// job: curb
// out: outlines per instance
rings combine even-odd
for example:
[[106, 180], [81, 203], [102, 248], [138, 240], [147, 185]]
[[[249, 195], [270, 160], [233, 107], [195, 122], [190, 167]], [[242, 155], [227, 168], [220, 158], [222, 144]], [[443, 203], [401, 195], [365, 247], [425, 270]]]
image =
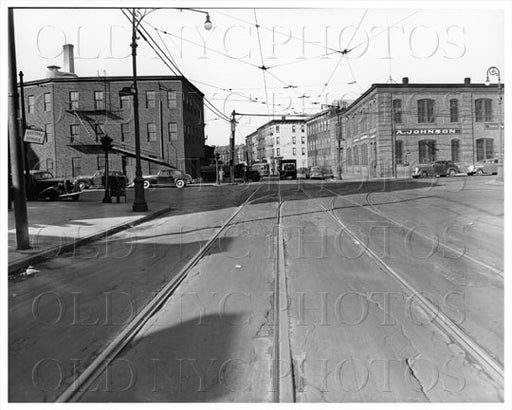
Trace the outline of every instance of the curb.
[[43, 250], [37, 253], [15, 261], [8, 264], [8, 275], [12, 275], [24, 269], [29, 265], [38, 263], [45, 260], [58, 256], [101, 238], [108, 234], [115, 234], [164, 215], [171, 211], [171, 207], [168, 207], [144, 216], [136, 220], [118, 225], [84, 237], [75, 240], [69, 243], [57, 245]]

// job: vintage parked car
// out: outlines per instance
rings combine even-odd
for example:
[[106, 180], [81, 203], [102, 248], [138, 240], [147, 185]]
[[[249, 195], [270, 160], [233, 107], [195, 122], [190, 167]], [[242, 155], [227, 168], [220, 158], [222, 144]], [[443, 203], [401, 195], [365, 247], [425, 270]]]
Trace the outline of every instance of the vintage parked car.
[[413, 170], [412, 175], [413, 178], [417, 178], [448, 176], [454, 176], [460, 172], [459, 166], [454, 162], [447, 160], [440, 160], [434, 162], [430, 164], [420, 164], [416, 166]]
[[299, 168], [297, 172], [297, 179], [309, 179], [310, 177], [310, 172], [308, 168], [301, 167], [303, 168]]
[[[93, 175], [87, 176], [78, 176], [75, 180], [75, 182], [81, 190], [90, 189], [88, 188], [97, 187], [99, 188], [104, 187], [105, 181], [104, 174], [105, 174], [104, 170], [97, 170]], [[114, 178], [119, 182], [118, 186], [126, 186], [128, 183], [128, 178], [120, 171], [109, 171], [109, 175], [111, 179]]]
[[55, 200], [69, 198], [75, 201], [79, 199], [80, 191], [77, 185], [67, 178], [55, 178], [50, 171], [31, 170], [30, 173], [30, 181], [27, 188], [27, 197], [31, 200], [43, 199], [47, 198], [51, 200]]
[[156, 174], [143, 176], [144, 182], [144, 189], [147, 189], [152, 186], [157, 185], [171, 185], [175, 186], [180, 189], [184, 187], [188, 184], [192, 183], [193, 179], [190, 175], [183, 172], [178, 169], [172, 168], [161, 168]]
[[469, 166], [466, 171], [468, 175], [476, 175], [493, 174], [497, 174], [498, 165], [502, 164], [499, 159], [485, 159], [478, 162], [474, 164]]
[[326, 168], [318, 166], [315, 166], [310, 168], [310, 179], [321, 179], [332, 178], [334, 177], [330, 168]]

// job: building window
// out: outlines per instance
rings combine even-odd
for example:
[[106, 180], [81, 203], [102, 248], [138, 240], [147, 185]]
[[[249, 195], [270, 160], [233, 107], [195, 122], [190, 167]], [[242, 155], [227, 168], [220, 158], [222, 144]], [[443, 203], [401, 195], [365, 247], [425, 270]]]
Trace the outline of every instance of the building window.
[[35, 111], [35, 98], [32, 94], [31, 96], [28, 96], [28, 113], [34, 113]]
[[49, 171], [53, 171], [53, 168], [54, 164], [53, 159], [46, 159], [46, 170]]
[[80, 133], [80, 125], [78, 124], [71, 124], [70, 127], [70, 139], [71, 143], [73, 143], [77, 141], [79, 141]]
[[280, 143], [280, 137], [276, 137], [276, 145], [279, 145]]
[[100, 110], [105, 109], [104, 91], [94, 91], [94, 106], [96, 110]]
[[276, 125], [276, 133], [279, 133], [280, 131], [280, 126], [278, 125]]
[[393, 119], [395, 123], [402, 123], [402, 100], [400, 99], [394, 99], [393, 102]]
[[492, 121], [492, 100], [485, 98], [475, 100], [475, 122], [488, 122]]
[[93, 127], [95, 134], [96, 138], [96, 142], [98, 142], [100, 137], [102, 137], [104, 134], [103, 127], [102, 129], [102, 124], [98, 123], [94, 123]]
[[307, 148], [303, 147], [301, 148], [302, 154], [302, 155], [306, 155], [306, 149]]
[[305, 132], [305, 126], [303, 123], [301, 126], [301, 132]]
[[168, 90], [167, 93], [167, 104], [168, 108], [176, 108], [177, 106], [177, 94], [175, 90]]
[[45, 124], [44, 126], [44, 130], [46, 135], [46, 139], [45, 141], [46, 143], [50, 143], [53, 142], [53, 128], [52, 124]]
[[434, 100], [430, 99], [422, 99], [417, 101], [417, 105], [418, 123], [434, 123]]
[[74, 91], [70, 91], [72, 92], [69, 92], [69, 109], [71, 110], [75, 110], [79, 109], [79, 92]]
[[359, 165], [359, 150], [358, 146], [354, 146], [353, 149], [353, 165]]
[[349, 147], [347, 150], [347, 164], [348, 166], [352, 166], [352, 148]]
[[458, 104], [458, 100], [456, 99], [450, 99], [450, 122], [459, 122]]
[[50, 111], [51, 109], [51, 94], [49, 93], [45, 93], [44, 96], [44, 111]]
[[366, 166], [368, 165], [368, 145], [366, 144], [362, 144], [361, 147], [361, 165]]
[[296, 138], [294, 135], [292, 138], [292, 144], [296, 144]]
[[121, 126], [121, 142], [124, 142], [130, 140], [130, 130], [129, 123], [122, 123]]
[[476, 140], [477, 161], [480, 161], [486, 159], [493, 158], [494, 154], [493, 139], [489, 138], [481, 138]]
[[279, 156], [280, 156], [280, 148], [277, 148], [276, 151], [276, 155]]
[[154, 91], [146, 91], [146, 108], [155, 108], [156, 104], [156, 92]]
[[178, 138], [177, 133], [178, 128], [177, 127], [177, 123], [175, 122], [171, 122], [169, 123], [168, 124], [168, 137], [169, 141], [177, 141]]
[[425, 164], [430, 163], [436, 160], [436, 140], [420, 140], [418, 144], [419, 144], [419, 164]]
[[459, 162], [460, 160], [460, 140], [456, 139], [452, 139], [451, 142], [451, 158], [453, 162]]
[[403, 164], [403, 141], [401, 140], [396, 140], [395, 143], [395, 160], [396, 164]]
[[72, 177], [78, 177], [80, 174], [81, 176], [81, 158], [77, 157], [73, 157], [75, 158], [72, 158]]
[[152, 142], [157, 141], [156, 130], [156, 125], [153, 123], [147, 123], [147, 140], [148, 142]]
[[301, 138], [301, 144], [305, 144], [305, 138], [303, 135]]
[[120, 97], [120, 107], [121, 109], [128, 108], [129, 106], [130, 96], [125, 95]]
[[298, 150], [294, 147], [292, 150], [293, 157], [294, 156], [296, 156], [296, 151]]
[[292, 132], [296, 132], [296, 126], [294, 125], [292, 125]]

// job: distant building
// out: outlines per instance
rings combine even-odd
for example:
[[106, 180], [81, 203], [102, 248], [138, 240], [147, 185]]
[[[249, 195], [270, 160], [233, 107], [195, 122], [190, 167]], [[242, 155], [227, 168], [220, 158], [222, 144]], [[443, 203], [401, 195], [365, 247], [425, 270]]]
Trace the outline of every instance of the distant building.
[[[64, 50], [64, 65], [68, 72], [61, 72], [57, 66], [50, 66], [47, 78], [25, 83], [24, 91], [27, 123], [28, 128], [46, 132], [44, 144], [29, 143], [28, 155], [31, 169], [51, 170], [56, 176], [77, 176], [81, 174], [92, 174], [95, 170], [104, 168], [104, 155], [101, 150], [100, 139], [103, 135], [111, 136], [115, 148], [109, 157], [110, 169], [122, 171], [133, 180], [135, 163], [133, 102], [131, 96], [120, 97], [119, 91], [132, 86], [132, 77], [79, 77], [74, 73], [73, 50], [71, 45], [65, 45]], [[141, 153], [143, 173], [150, 173], [167, 164], [180, 168], [194, 177], [198, 176], [201, 159], [204, 155], [204, 127], [203, 94], [184, 77], [162, 76], [138, 76], [138, 89]]]
[[[219, 153], [221, 161], [225, 164], [229, 164], [231, 159], [231, 151], [229, 145], [222, 146], [215, 146], [215, 153]], [[235, 151], [234, 158], [235, 164], [242, 163], [246, 163], [246, 146], [243, 144], [236, 144], [235, 147]]]
[[408, 78], [404, 78], [401, 84], [374, 84], [342, 113], [343, 120], [341, 151], [343, 173], [365, 177], [397, 176], [409, 176], [413, 167], [420, 163], [429, 163], [436, 160], [451, 160], [463, 166], [487, 158], [497, 158], [500, 154], [500, 118], [503, 118], [503, 104], [500, 105], [498, 85], [472, 84], [470, 79], [466, 78], [463, 83], [446, 83], [410, 84]]
[[280, 119], [274, 119], [259, 127], [256, 132], [249, 134], [246, 138], [246, 143], [248, 155], [251, 159], [251, 163], [258, 162], [268, 162], [271, 173], [276, 173], [281, 159], [296, 159], [298, 168], [308, 166], [307, 151], [307, 136], [305, 120], [301, 119], [283, 117]]

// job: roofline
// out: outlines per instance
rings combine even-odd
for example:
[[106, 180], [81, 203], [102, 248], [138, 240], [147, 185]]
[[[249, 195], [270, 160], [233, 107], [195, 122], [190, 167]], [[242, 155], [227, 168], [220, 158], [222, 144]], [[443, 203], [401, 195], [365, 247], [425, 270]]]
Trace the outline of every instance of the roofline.
[[[393, 88], [397, 89], [426, 88], [452, 88], [456, 87], [461, 88], [480, 88], [485, 89], [494, 88], [498, 88], [498, 84], [494, 84], [487, 85], [484, 83], [468, 83], [470, 84], [462, 83], [410, 83], [406, 84], [400, 83], [373, 83], [371, 87], [362, 94], [353, 102], [347, 107], [345, 112], [348, 112], [374, 90], [378, 88]], [[502, 82], [501, 86], [504, 88], [505, 85]]]
[[[64, 77], [46, 78], [24, 82], [24, 87], [28, 86], [54, 82], [58, 83], [75, 82], [101, 82], [105, 81], [109, 82], [124, 81], [133, 82], [133, 76], [115, 76], [99, 77]], [[152, 81], [182, 81], [197, 91], [202, 97], [205, 94], [200, 90], [189, 80], [183, 76], [163, 76], [137, 76], [137, 82]]]
[[295, 123], [305, 122], [307, 118], [306, 116], [304, 119], [295, 118], [287, 119], [273, 119], [262, 125], [255, 130], [257, 131], [263, 128], [276, 123], [281, 124], [289, 122], [297, 122]]

